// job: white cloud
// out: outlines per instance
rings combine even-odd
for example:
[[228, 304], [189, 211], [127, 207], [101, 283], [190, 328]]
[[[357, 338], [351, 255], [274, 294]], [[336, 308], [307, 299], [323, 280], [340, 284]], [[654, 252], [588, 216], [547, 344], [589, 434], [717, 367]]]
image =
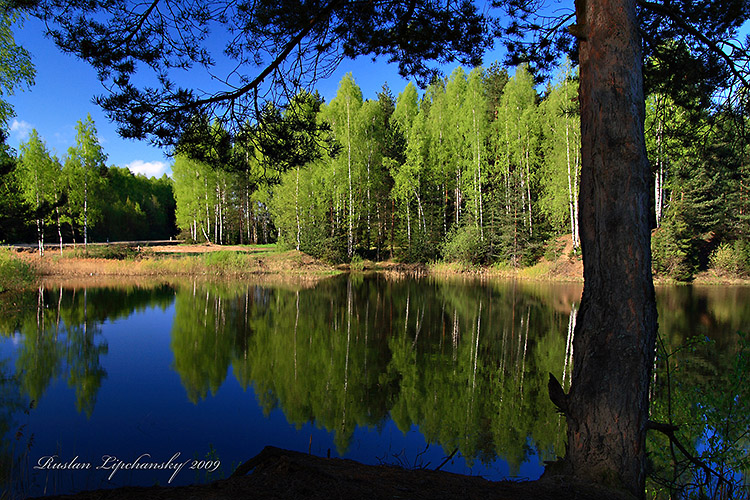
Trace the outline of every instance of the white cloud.
[[165, 173], [170, 174], [169, 169], [169, 164], [162, 161], [154, 161], [146, 162], [142, 160], [135, 160], [125, 166], [135, 174], [142, 174], [148, 177], [160, 177]]
[[32, 125], [25, 121], [21, 120], [13, 119], [10, 128], [11, 135], [15, 138], [20, 142], [25, 140], [28, 136], [32, 129]]

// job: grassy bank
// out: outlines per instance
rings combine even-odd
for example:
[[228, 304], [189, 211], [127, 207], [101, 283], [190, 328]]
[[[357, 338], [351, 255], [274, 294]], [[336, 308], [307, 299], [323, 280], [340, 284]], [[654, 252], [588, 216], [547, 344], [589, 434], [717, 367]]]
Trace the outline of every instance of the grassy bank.
[[37, 274], [32, 265], [28, 262], [15, 256], [10, 250], [0, 248], [0, 293], [9, 290], [25, 288], [34, 284]]
[[[5, 259], [13, 269], [26, 270], [26, 275], [32, 277], [139, 276], [199, 276], [238, 277], [263, 274], [285, 274], [326, 275], [338, 272], [335, 268], [296, 251], [282, 251], [273, 246], [253, 246], [224, 248], [217, 246], [132, 247], [121, 245], [101, 245], [87, 248], [65, 249], [62, 255], [56, 250], [47, 252], [44, 256], [28, 251], [13, 254], [4, 250]], [[15, 282], [21, 283], [19, 272], [9, 270], [8, 275], [19, 275]]]
[[[32, 250], [13, 252], [7, 249], [0, 249], [0, 290], [17, 289], [31, 286], [38, 277], [59, 277], [89, 279], [94, 277], [199, 277], [220, 279], [270, 275], [317, 277], [335, 274], [343, 271], [396, 273], [406, 275], [460, 276], [490, 278], [579, 282], [583, 282], [583, 267], [581, 257], [563, 254], [553, 261], [543, 258], [533, 266], [516, 268], [508, 265], [479, 266], [457, 262], [435, 262], [427, 264], [402, 263], [391, 261], [379, 262], [357, 259], [349, 265], [332, 266], [298, 251], [281, 249], [274, 245], [250, 246], [185, 245], [147, 247], [112, 244], [73, 248], [66, 248], [61, 256], [58, 249], [51, 249], [42, 257]], [[750, 281], [746, 278], [710, 270], [698, 274], [693, 283], [700, 284], [749, 285]], [[677, 284], [673, 280], [656, 277], [655, 282], [662, 284]]]

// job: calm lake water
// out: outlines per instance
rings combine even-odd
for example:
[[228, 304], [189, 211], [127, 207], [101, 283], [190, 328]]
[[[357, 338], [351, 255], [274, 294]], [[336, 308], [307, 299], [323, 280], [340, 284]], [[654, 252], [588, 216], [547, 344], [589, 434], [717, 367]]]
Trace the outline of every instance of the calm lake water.
[[[314, 285], [185, 282], [150, 286], [72, 287], [47, 286], [20, 298], [20, 313], [0, 317], [2, 470], [17, 494], [46, 494], [125, 485], [182, 484], [224, 477], [267, 445], [373, 463], [435, 468], [451, 456], [441, 469], [500, 479], [510, 477], [537, 478], [544, 463], [563, 451], [565, 424], [548, 399], [546, 385], [550, 371], [569, 387], [572, 331], [582, 287], [566, 284], [392, 278], [384, 275], [337, 276]], [[738, 330], [750, 331], [750, 287], [687, 287], [657, 288], [661, 332], [667, 344], [677, 346], [690, 337], [710, 337], [722, 353], [736, 347]]]

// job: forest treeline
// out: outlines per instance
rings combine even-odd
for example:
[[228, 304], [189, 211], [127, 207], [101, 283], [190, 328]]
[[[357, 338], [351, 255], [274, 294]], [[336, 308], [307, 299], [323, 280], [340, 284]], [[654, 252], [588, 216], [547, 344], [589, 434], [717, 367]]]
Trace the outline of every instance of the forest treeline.
[[[567, 234], [575, 254], [579, 246], [577, 220], [580, 165], [580, 126], [576, 69], [565, 61], [554, 79], [540, 87], [523, 65], [511, 75], [499, 64], [467, 71], [459, 67], [448, 77], [436, 80], [420, 94], [411, 82], [395, 97], [386, 84], [374, 98], [366, 99], [351, 73], [342, 78], [336, 97], [326, 104], [318, 94], [299, 93], [285, 110], [268, 107], [265, 140], [232, 140], [217, 124], [209, 125], [225, 152], [217, 155], [215, 145], [201, 145], [201, 136], [188, 138], [175, 156], [172, 179], [137, 177], [124, 168], [108, 167], [91, 117], [78, 123], [76, 143], [61, 160], [51, 153], [35, 130], [17, 153], [5, 145], [2, 155], [0, 238], [5, 241], [71, 242], [166, 238], [178, 233], [186, 240], [221, 244], [278, 242], [332, 262], [394, 258], [409, 262], [444, 259], [474, 264], [516, 266], [531, 265], [544, 255], [554, 259], [562, 250], [560, 235]], [[750, 275], [750, 219], [748, 151], [741, 107], [700, 98], [700, 91], [676, 99], [653, 89], [646, 101], [647, 148], [652, 168], [653, 269], [659, 275], [687, 281], [699, 270], [710, 267], [731, 275]]]
[[15, 151], [3, 142], [0, 148], [0, 241], [4, 243], [36, 241], [42, 254], [45, 246], [74, 242], [83, 243], [94, 241], [117, 241], [137, 239], [168, 239], [176, 234], [174, 219], [175, 204], [172, 181], [165, 175], [160, 178], [147, 178], [142, 175], [135, 175], [125, 167], [106, 166], [107, 157], [98, 139], [94, 121], [89, 116], [76, 124], [76, 144], [61, 158], [51, 152], [36, 130], [32, 130], [27, 140]]
[[[396, 258], [407, 261], [458, 260], [475, 264], [531, 265], [546, 253], [548, 257], [560, 255], [559, 235], [569, 234], [575, 252], [579, 246], [577, 221], [580, 162], [580, 126], [576, 70], [566, 61], [541, 93], [527, 69], [521, 65], [512, 76], [498, 64], [468, 72], [459, 66], [449, 77], [434, 81], [421, 95], [411, 82], [395, 97], [386, 84], [374, 99], [365, 99], [351, 73], [342, 78], [336, 97], [326, 104], [317, 94], [300, 94], [284, 112], [285, 116], [314, 116], [324, 133], [292, 144], [318, 147], [317, 153], [282, 170], [269, 169], [258, 147], [235, 144], [245, 162], [244, 168], [216, 169], [214, 163], [177, 155], [173, 166], [178, 226], [187, 239], [220, 243], [277, 241], [329, 261]], [[654, 270], [660, 275], [687, 281], [697, 271], [712, 266], [725, 273], [750, 274], [750, 259], [747, 149], [741, 111], [690, 95], [678, 103], [664, 93], [652, 92], [647, 100], [647, 147], [652, 166], [652, 211]]]

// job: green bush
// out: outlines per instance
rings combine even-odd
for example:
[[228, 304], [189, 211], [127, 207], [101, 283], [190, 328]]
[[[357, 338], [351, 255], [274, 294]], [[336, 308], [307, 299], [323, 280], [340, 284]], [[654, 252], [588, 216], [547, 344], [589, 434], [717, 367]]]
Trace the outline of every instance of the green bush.
[[[332, 236], [323, 224], [311, 228], [307, 231], [303, 231], [300, 236], [300, 251], [331, 264], [339, 264], [347, 261], [347, 242], [346, 235], [341, 232], [337, 232]], [[296, 243], [288, 234], [285, 239], [287, 248], [295, 248]]]
[[405, 262], [418, 263], [416, 262], [425, 263], [437, 258], [439, 254], [439, 246], [432, 241], [424, 234], [420, 231], [414, 231], [412, 235], [411, 247], [404, 246], [399, 253], [399, 258]]
[[651, 244], [652, 254], [652, 264], [654, 273], [660, 276], [670, 277], [678, 281], [691, 281], [697, 266], [692, 238], [687, 229], [687, 225], [680, 219], [674, 217], [665, 219], [663, 225], [652, 234]]
[[539, 241], [532, 240], [527, 243], [527, 245], [522, 249], [519, 261], [520, 261], [521, 266], [526, 267], [532, 266], [537, 263], [544, 253], [544, 244]]
[[713, 269], [722, 274], [733, 276], [745, 276], [750, 275], [750, 242], [742, 240], [737, 240], [733, 243], [724, 243], [715, 249], [710, 258], [710, 264]]
[[98, 244], [96, 245], [90, 245], [86, 248], [82, 245], [75, 248], [71, 253], [72, 257], [89, 258], [97, 258], [115, 260], [120, 260], [133, 259], [137, 258], [144, 249], [143, 247], [135, 247], [119, 244], [112, 244], [102, 245]]
[[247, 256], [239, 252], [224, 250], [219, 250], [221, 251], [210, 252], [200, 255], [205, 266], [221, 272], [242, 272], [247, 266]]
[[565, 242], [560, 241], [557, 239], [551, 239], [547, 244], [544, 253], [544, 258], [549, 261], [555, 261], [562, 256], [565, 245]]
[[353, 271], [364, 271], [365, 261], [359, 254], [354, 254], [351, 259], [350, 264], [350, 269]]
[[20, 288], [31, 285], [35, 278], [35, 274], [32, 268], [28, 263], [21, 260], [14, 256], [10, 250], [6, 249], [0, 249], [0, 292], [16, 288]]
[[479, 229], [473, 225], [469, 224], [461, 227], [452, 229], [447, 236], [442, 248], [443, 259], [447, 261], [455, 261], [473, 264], [481, 263], [486, 258], [485, 246], [481, 240]]

